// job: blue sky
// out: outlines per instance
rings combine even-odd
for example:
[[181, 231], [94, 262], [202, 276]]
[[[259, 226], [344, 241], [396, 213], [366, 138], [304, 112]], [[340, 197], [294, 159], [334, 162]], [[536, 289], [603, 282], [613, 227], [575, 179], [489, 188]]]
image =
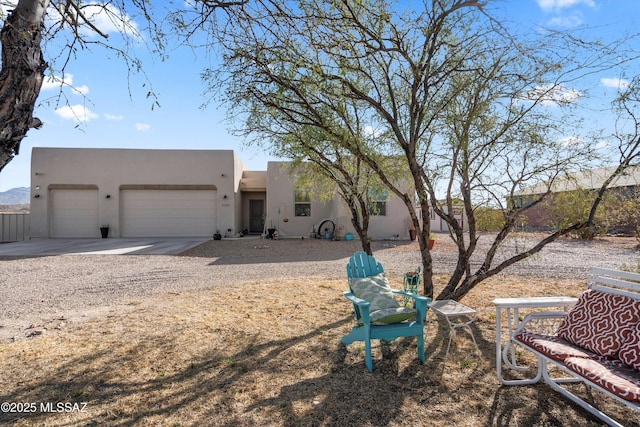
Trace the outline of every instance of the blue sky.
[[[152, 109], [152, 101], [146, 97], [149, 87], [142, 76], [134, 74], [128, 87], [126, 67], [122, 62], [100, 49], [90, 52], [81, 51], [66, 69], [65, 82], [75, 89], [64, 89], [69, 105], [41, 103], [33, 114], [45, 123], [41, 130], [31, 130], [21, 144], [20, 153], [0, 173], [0, 191], [30, 185], [30, 155], [33, 147], [95, 147], [169, 149], [234, 149], [249, 170], [266, 170], [267, 161], [274, 159], [256, 149], [244, 147], [242, 141], [229, 133], [223, 106], [210, 105], [202, 110], [204, 86], [200, 79], [200, 72], [210, 63], [204, 52], [193, 53], [189, 48], [170, 49], [168, 60], [160, 61], [141, 53], [144, 69], [161, 106]], [[594, 27], [594, 34], [612, 38], [625, 32], [637, 32], [640, 0], [494, 0], [492, 4], [500, 9], [500, 13], [527, 27], [538, 25], [560, 29], [572, 28], [584, 25]], [[595, 84], [600, 86], [605, 97], [614, 96], [619, 76], [613, 74], [599, 77]], [[46, 84], [40, 96], [41, 101], [57, 94], [58, 86]]]

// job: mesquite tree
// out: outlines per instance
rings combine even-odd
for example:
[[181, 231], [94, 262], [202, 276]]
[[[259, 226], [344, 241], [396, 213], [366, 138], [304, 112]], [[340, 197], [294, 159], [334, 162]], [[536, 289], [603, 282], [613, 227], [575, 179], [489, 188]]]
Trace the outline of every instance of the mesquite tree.
[[[578, 134], [580, 124], [572, 110], [580, 92], [570, 90], [590, 75], [619, 64], [621, 47], [590, 43], [571, 34], [556, 33], [515, 35], [490, 16], [486, 2], [466, 0], [428, 1], [408, 7], [396, 1], [309, 0], [294, 2], [258, 0], [231, 11], [227, 25], [216, 33], [225, 58], [219, 69], [206, 74], [211, 90], [230, 103], [231, 116], [247, 119], [260, 110], [260, 127], [252, 119], [236, 122], [239, 129], [278, 145], [287, 139], [273, 137], [271, 125], [279, 129], [283, 120], [316, 129], [366, 164], [387, 188], [404, 202], [416, 230], [422, 258], [424, 294], [433, 295], [432, 260], [428, 245], [430, 208], [443, 218], [458, 249], [458, 261], [449, 281], [437, 297], [459, 299], [484, 280], [541, 250], [545, 245], [576, 229], [588, 227], [598, 204], [597, 199], [587, 217], [514, 254], [503, 250], [515, 223], [523, 212], [545, 199], [548, 192], [528, 206], [516, 206], [508, 201], [522, 187], [541, 181], [549, 183], [593, 160], [598, 155], [591, 140], [575, 138], [568, 144], [563, 137]], [[502, 209], [504, 224], [485, 253], [477, 253], [478, 240], [483, 237], [476, 228], [475, 209], [490, 206]], [[360, 120], [379, 130], [365, 144], [344, 134], [354, 127], [346, 105], [357, 105]], [[394, 158], [412, 181], [416, 194], [408, 194], [379, 162], [382, 157]], [[638, 150], [630, 146], [622, 167]], [[460, 224], [456, 212], [463, 209], [467, 223]]]

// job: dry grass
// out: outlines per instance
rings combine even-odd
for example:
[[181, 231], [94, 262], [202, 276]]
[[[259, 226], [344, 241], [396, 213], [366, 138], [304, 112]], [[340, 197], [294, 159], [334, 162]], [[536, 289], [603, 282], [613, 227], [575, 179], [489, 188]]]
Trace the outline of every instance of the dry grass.
[[[498, 277], [484, 283], [463, 301], [479, 310], [474, 332], [482, 353], [477, 355], [468, 336], [460, 332], [448, 358], [444, 360], [447, 332], [444, 324], [435, 321], [427, 332], [427, 364], [421, 365], [415, 357], [415, 339], [403, 339], [374, 347], [374, 373], [366, 372], [362, 344], [340, 345], [340, 339], [352, 326], [351, 308], [342, 295], [344, 280], [323, 282], [277, 281], [177, 295], [155, 300], [133, 301], [126, 310], [26, 340], [0, 345], [0, 402], [37, 403], [36, 413], [0, 413], [0, 424], [61, 426], [200, 425], [225, 426], [427, 426], [431, 425], [462, 426], [597, 426], [598, 422], [545, 386], [500, 387], [495, 375], [495, 311], [491, 302], [496, 296], [577, 295], [585, 284], [565, 281]], [[43, 413], [39, 404], [47, 402], [87, 403], [84, 412]], [[631, 425], [638, 425], [637, 415], [594, 394], [594, 400]], [[437, 278], [441, 287], [445, 278]]]

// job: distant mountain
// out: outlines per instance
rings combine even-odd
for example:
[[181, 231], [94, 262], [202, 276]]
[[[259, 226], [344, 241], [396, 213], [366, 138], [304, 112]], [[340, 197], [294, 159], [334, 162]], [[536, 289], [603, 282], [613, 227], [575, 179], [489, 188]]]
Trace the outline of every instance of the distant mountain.
[[20, 187], [8, 190], [4, 192], [0, 192], [0, 205], [9, 205], [30, 204], [30, 189], [27, 187]]

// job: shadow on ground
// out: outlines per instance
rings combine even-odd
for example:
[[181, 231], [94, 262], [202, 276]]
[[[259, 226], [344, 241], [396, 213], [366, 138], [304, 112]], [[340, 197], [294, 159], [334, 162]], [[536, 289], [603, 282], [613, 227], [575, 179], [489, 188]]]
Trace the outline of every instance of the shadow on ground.
[[[495, 343], [483, 339], [479, 329], [474, 330], [482, 353], [470, 355], [464, 348], [454, 346], [446, 361], [444, 355], [448, 338], [445, 324], [441, 324], [428, 335], [427, 346], [428, 362], [423, 366], [415, 358], [415, 339], [402, 339], [375, 347], [374, 372], [368, 373], [364, 365], [363, 356], [356, 343], [347, 348], [339, 344], [339, 338], [351, 323], [351, 318], [343, 318], [299, 335], [264, 341], [252, 339], [250, 332], [234, 339], [245, 343], [238, 352], [227, 352], [215, 346], [172, 365], [159, 361], [147, 361], [141, 367], [138, 359], [152, 348], [157, 351], [175, 351], [172, 336], [160, 334], [133, 344], [123, 353], [102, 349], [84, 357], [65, 360], [55, 371], [34, 373], [20, 385], [0, 394], [0, 402], [27, 402], [52, 401], [87, 402], [86, 414], [24, 413], [0, 413], [0, 423], [23, 425], [37, 424], [58, 425], [91, 425], [130, 426], [144, 424], [274, 425], [295, 427], [303, 425], [426, 425], [549, 426], [595, 426], [602, 425], [542, 385], [526, 387], [498, 387], [491, 370]], [[133, 380], [125, 373], [132, 369], [146, 369], [142, 379]], [[322, 372], [311, 376], [307, 372]]]
[[[336, 241], [321, 239], [281, 239], [277, 240], [263, 239], [237, 239], [233, 240], [208, 241], [180, 253], [181, 256], [212, 258], [210, 265], [226, 265], [245, 264], [326, 261], [338, 260], [350, 257], [356, 251], [361, 251], [362, 247], [360, 241]], [[375, 253], [386, 250], [405, 246], [410, 247], [416, 244], [407, 240], [391, 241], [372, 241], [372, 249]]]

